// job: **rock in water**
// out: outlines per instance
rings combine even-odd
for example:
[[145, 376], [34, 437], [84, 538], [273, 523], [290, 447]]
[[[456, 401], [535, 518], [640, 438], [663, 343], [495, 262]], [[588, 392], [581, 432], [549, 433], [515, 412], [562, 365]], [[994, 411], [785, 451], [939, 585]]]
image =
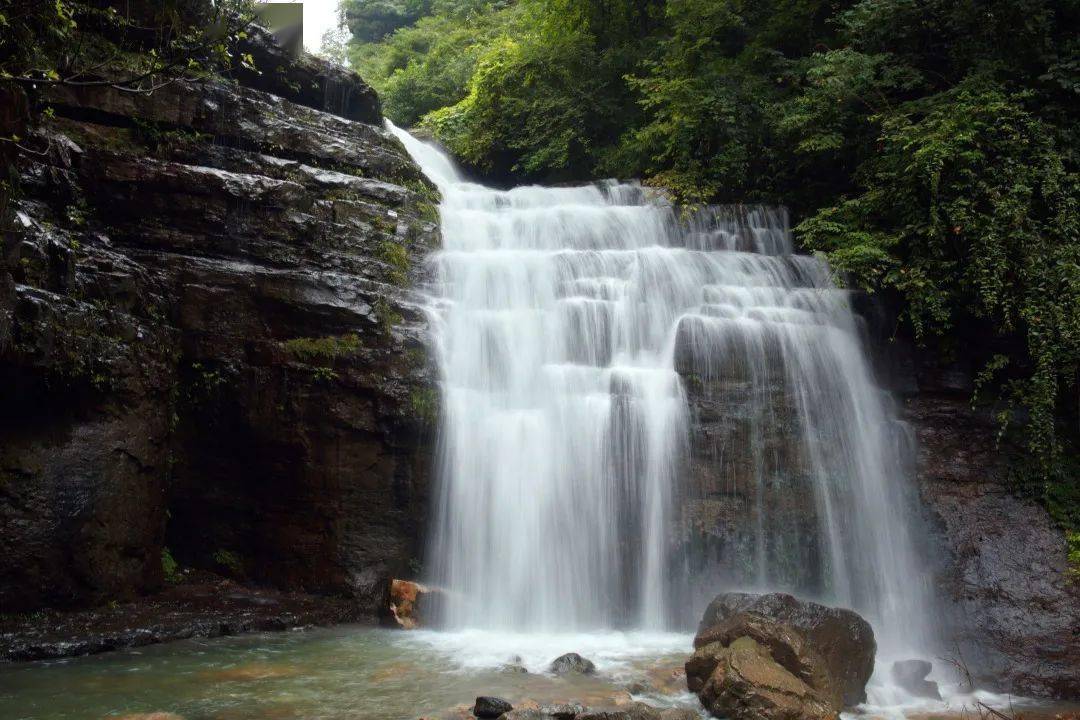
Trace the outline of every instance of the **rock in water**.
[[[718, 641], [721, 637], [712, 631], [736, 615], [745, 613], [784, 625], [800, 634], [808, 646], [822, 658], [828, 677], [828, 684], [814, 687], [827, 698], [839, 701], [839, 707], [850, 707], [865, 701], [865, 686], [873, 672], [876, 643], [869, 623], [853, 611], [802, 601], [783, 593], [756, 594], [742, 593], [724, 593], [716, 597], [708, 606], [699, 627], [695, 647]], [[788, 670], [806, 682], [823, 682], [807, 675], [807, 668], [792, 666]], [[759, 639], [775, 653], [774, 643]], [[788, 662], [786, 658], [773, 656], [781, 664]], [[753, 638], [755, 633], [748, 628], [745, 634]]]
[[[771, 658], [789, 672], [823, 695], [837, 710], [843, 706], [842, 694], [831, 676], [826, 661], [808, 642], [803, 634], [789, 626], [753, 613], [738, 613], [695, 637], [695, 648], [704, 648], [718, 643], [722, 648], [729, 646], [740, 637], [749, 637], [767, 650]], [[708, 678], [707, 674], [702, 676], [700, 663], [694, 665], [696, 676], [695, 685], [704, 685]]]
[[593, 662], [576, 653], [567, 653], [553, 660], [550, 666], [550, 671], [558, 675], [573, 673], [588, 674], [593, 674], [596, 669]]
[[917, 696], [941, 700], [938, 683], [925, 679], [932, 669], [932, 662], [916, 659], [911, 659], [893, 662], [891, 673], [894, 680], [900, 687]]
[[480, 696], [476, 698], [473, 709], [473, 713], [476, 718], [489, 719], [497, 718], [505, 713], [510, 712], [513, 708], [509, 702], [501, 698], [488, 696]]
[[422, 614], [420, 608], [422, 597], [431, 593], [430, 589], [423, 585], [412, 581], [392, 579], [388, 587], [386, 607], [388, 614], [388, 624], [395, 625], [404, 629], [414, 629], [422, 625]]
[[553, 718], [556, 720], [574, 720], [580, 714], [586, 712], [587, 708], [581, 704], [576, 702], [563, 703], [541, 706], [539, 709], [543, 716]]
[[623, 706], [603, 708], [587, 708], [575, 716], [573, 720], [693, 720], [699, 716], [691, 710], [677, 709], [660, 709], [641, 702], [633, 702]]
[[[695, 685], [700, 687], [698, 695], [703, 705], [715, 716], [739, 720], [834, 720], [837, 716], [837, 708], [830, 700], [777, 662], [771, 655], [768, 647], [747, 636], [736, 638], [728, 647], [716, 642], [698, 650], [694, 657], [699, 663], [695, 668]], [[698, 670], [712, 665], [706, 680], [699, 684]], [[692, 673], [689, 662], [687, 668], [688, 681]]]

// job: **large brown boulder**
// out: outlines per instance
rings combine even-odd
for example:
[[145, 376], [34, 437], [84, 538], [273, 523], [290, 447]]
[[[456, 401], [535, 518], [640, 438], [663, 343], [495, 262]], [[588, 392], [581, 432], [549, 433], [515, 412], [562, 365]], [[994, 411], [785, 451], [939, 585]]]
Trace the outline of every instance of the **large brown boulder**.
[[[834, 720], [837, 716], [837, 707], [830, 699], [806, 683], [775, 660], [768, 647], [747, 636], [741, 636], [726, 647], [717, 642], [699, 649], [687, 665], [688, 684], [693, 675], [693, 684], [703, 705], [715, 716], [741, 720]], [[699, 671], [712, 665], [707, 679], [702, 684]]]
[[[695, 645], [731, 636], [736, 632], [754, 638], [762, 623], [743, 621], [744, 627], [725, 628], [725, 623], [740, 614], [752, 615], [787, 627], [801, 635], [807, 646], [822, 659], [828, 678], [827, 684], [816, 688], [831, 700], [838, 700], [841, 707], [854, 706], [866, 700], [865, 686], [873, 672], [876, 644], [871, 625], [855, 612], [800, 600], [783, 593], [756, 594], [740, 593], [727, 593], [717, 596], [707, 607], [700, 624]], [[788, 669], [805, 680], [814, 681], [806, 669], [789, 663]], [[759, 635], [763, 643], [776, 654], [776, 644]], [[770, 631], [775, 637], [783, 633], [773, 627]], [[782, 654], [775, 660], [785, 664], [787, 658]], [[801, 657], [808, 657], [805, 646]]]
[[843, 707], [843, 698], [827, 667], [827, 663], [814, 649], [802, 634], [789, 626], [753, 613], [738, 613], [695, 637], [695, 649], [718, 645], [725, 647], [730, 646], [741, 637], [749, 637], [766, 650], [774, 661], [796, 677], [821, 694], [837, 709]]

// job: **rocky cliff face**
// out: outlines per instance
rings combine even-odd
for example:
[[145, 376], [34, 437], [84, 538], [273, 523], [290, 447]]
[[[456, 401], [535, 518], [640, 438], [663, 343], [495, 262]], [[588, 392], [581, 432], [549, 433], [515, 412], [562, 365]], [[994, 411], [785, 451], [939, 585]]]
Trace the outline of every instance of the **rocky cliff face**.
[[1080, 695], [1080, 582], [1070, 573], [1064, 536], [1044, 508], [1015, 494], [1009, 486], [1006, 456], [995, 443], [996, 427], [990, 417], [972, 410], [966, 396], [940, 391], [921, 392], [905, 401], [905, 416], [917, 437], [919, 450], [917, 482], [923, 504], [932, 521], [937, 546], [941, 549], [934, 572], [936, 583], [946, 607], [945, 629], [950, 640], [942, 655], [965, 662], [979, 686], [1004, 689], [1021, 695], [1074, 699]]
[[104, 87], [55, 88], [35, 100], [51, 109], [41, 125], [21, 131], [23, 149], [11, 157], [17, 190], [8, 210], [0, 257], [0, 605], [7, 612], [121, 600], [162, 587], [164, 548], [181, 566], [202, 567], [246, 581], [356, 597], [365, 610], [373, 610], [388, 576], [407, 574], [422, 534], [428, 483], [427, 429], [435, 404], [424, 346], [424, 316], [412, 286], [423, 276], [423, 257], [436, 241], [435, 193], [397, 141], [378, 127], [379, 101], [360, 79], [307, 57], [293, 62], [264, 44], [252, 54], [282, 70], [198, 83], [176, 82], [147, 96]]

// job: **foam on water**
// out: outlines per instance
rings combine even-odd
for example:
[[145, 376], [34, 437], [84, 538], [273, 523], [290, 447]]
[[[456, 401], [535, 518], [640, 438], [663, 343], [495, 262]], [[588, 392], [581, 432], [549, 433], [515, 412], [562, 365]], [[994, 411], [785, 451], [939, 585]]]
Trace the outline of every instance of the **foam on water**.
[[454, 631], [420, 630], [404, 634], [400, 641], [403, 645], [426, 648], [443, 656], [449, 666], [468, 671], [500, 668], [512, 662], [523, 666], [531, 673], [546, 673], [552, 660], [568, 652], [576, 652], [594, 662], [599, 673], [616, 677], [628, 670], [633, 662], [671, 655], [684, 656], [692, 652], [692, 636], [684, 633], [629, 631], [625, 632], [613, 631], [589, 633], [510, 633], [487, 630], [467, 629]]

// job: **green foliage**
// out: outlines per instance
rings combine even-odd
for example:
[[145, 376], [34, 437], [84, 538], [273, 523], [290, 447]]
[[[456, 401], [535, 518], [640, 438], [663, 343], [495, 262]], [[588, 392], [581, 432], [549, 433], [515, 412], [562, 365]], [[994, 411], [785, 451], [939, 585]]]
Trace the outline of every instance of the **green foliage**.
[[629, 38], [641, 25], [630, 27], [627, 13], [593, 17], [596, 6], [588, 2], [523, 0], [515, 3], [469, 1], [436, 3], [430, 16], [399, 30], [379, 44], [353, 43], [352, 64], [382, 93], [386, 114], [399, 124], [428, 126], [458, 157], [488, 172], [567, 178], [579, 175], [596, 161], [592, 150], [621, 132], [623, 117], [637, 114], [636, 103], [628, 93], [611, 93], [606, 89], [622, 86], [621, 76], [633, 66], [632, 54], [600, 52], [590, 27], [601, 27], [606, 36], [625, 32]]
[[383, 334], [388, 336], [392, 334], [394, 328], [402, 323], [404, 319], [384, 298], [380, 297], [376, 302], [374, 306], [374, 310], [380, 329]]
[[376, 43], [353, 42], [353, 60], [383, 94], [388, 115], [401, 124], [426, 126], [461, 159], [480, 171], [523, 179], [558, 180], [606, 175], [641, 176], [689, 205], [720, 200], [785, 202], [803, 217], [795, 232], [803, 247], [820, 253], [859, 286], [902, 299], [904, 323], [921, 342], [946, 348], [953, 337], [974, 327], [986, 328], [975, 352], [989, 362], [980, 375], [980, 397], [996, 403], [1003, 430], [1018, 425], [1044, 482], [1053, 476], [1067, 434], [1075, 435], [1080, 357], [1080, 189], [1077, 146], [1080, 139], [1080, 6], [1066, 0], [990, 0], [980, 3], [926, 0], [519, 0], [510, 4], [448, 1], [413, 10], [427, 14]]
[[438, 418], [440, 405], [439, 404], [439, 396], [436, 390], [432, 388], [422, 388], [413, 390], [410, 396], [410, 405], [414, 415], [425, 424], [433, 425]]
[[931, 334], [946, 335], [971, 318], [987, 321], [1002, 337], [1021, 336], [1026, 351], [1013, 358], [998, 355], [981, 378], [984, 383], [1011, 364], [1019, 365], [1000, 382], [1006, 404], [999, 416], [1004, 426], [1021, 417], [1026, 424], [1028, 449], [1041, 460], [1045, 474], [1059, 454], [1058, 405], [1067, 384], [1074, 382], [1080, 367], [1080, 221], [1077, 216], [1080, 188], [1075, 170], [1068, 167], [1064, 149], [1058, 145], [1054, 128], [1025, 108], [1026, 93], [1010, 92], [1004, 85], [982, 75], [969, 77], [952, 89], [901, 104], [881, 119], [877, 150], [860, 168], [857, 176], [862, 192], [822, 210], [796, 228], [806, 246], [827, 252], [834, 266], [847, 271], [865, 288], [895, 288], [906, 300], [905, 314], [919, 339]]
[[169, 548], [165, 546], [161, 552], [161, 564], [164, 580], [170, 584], [176, 584], [182, 581], [182, 575], [179, 569], [179, 565], [173, 557]]
[[396, 285], [405, 285], [408, 280], [408, 272], [411, 264], [408, 252], [402, 245], [387, 239], [380, 244], [379, 254], [380, 258], [389, 268], [387, 275], [389, 280]]
[[1080, 581], [1080, 532], [1069, 532], [1066, 537], [1067, 545], [1067, 554], [1071, 577]]
[[[446, 14], [424, 17], [412, 26], [404, 27], [380, 44], [352, 43], [349, 53], [351, 64], [378, 90], [384, 101], [384, 110], [390, 118], [405, 125], [414, 125], [427, 113], [460, 101], [467, 95], [469, 83], [486, 42], [499, 36], [511, 23], [516, 13], [512, 8], [498, 12], [494, 3], [462, 2], [459, 7], [451, 7]], [[361, 40], [365, 37], [354, 30], [354, 39]]]
[[430, 12], [432, 4], [430, 0], [342, 0], [341, 7], [344, 11], [347, 24], [353, 37], [362, 42], [377, 42], [398, 29], [409, 25]]
[[128, 91], [147, 93], [176, 77], [200, 77], [218, 68], [230, 66], [234, 59], [243, 66], [250, 57], [235, 57], [231, 47], [253, 15], [253, 0], [216, 0], [210, 3], [175, 0], [136, 4], [112, 0], [96, 2], [89, 0], [0, 0], [0, 78], [34, 88], [50, 85], [92, 86], [112, 85]]
[[285, 350], [298, 360], [309, 363], [333, 361], [338, 358], [352, 354], [358, 350], [360, 343], [359, 337], [354, 332], [343, 335], [314, 338], [301, 337], [288, 340], [283, 343]]
[[1047, 471], [1035, 456], [1022, 456], [1015, 458], [1009, 468], [1008, 482], [1011, 490], [1016, 494], [1033, 499], [1046, 507], [1055, 523], [1067, 532], [1080, 532], [1080, 461], [1074, 453], [1061, 453]]
[[229, 368], [205, 365], [200, 362], [193, 362], [190, 367], [189, 378], [184, 399], [191, 408], [199, 411], [205, 415], [208, 411], [212, 411], [216, 403], [220, 400], [222, 391], [228, 382]]
[[212, 557], [213, 561], [221, 568], [225, 569], [232, 577], [239, 577], [243, 575], [243, 565], [238, 555], [230, 550], [219, 549], [214, 552]]

